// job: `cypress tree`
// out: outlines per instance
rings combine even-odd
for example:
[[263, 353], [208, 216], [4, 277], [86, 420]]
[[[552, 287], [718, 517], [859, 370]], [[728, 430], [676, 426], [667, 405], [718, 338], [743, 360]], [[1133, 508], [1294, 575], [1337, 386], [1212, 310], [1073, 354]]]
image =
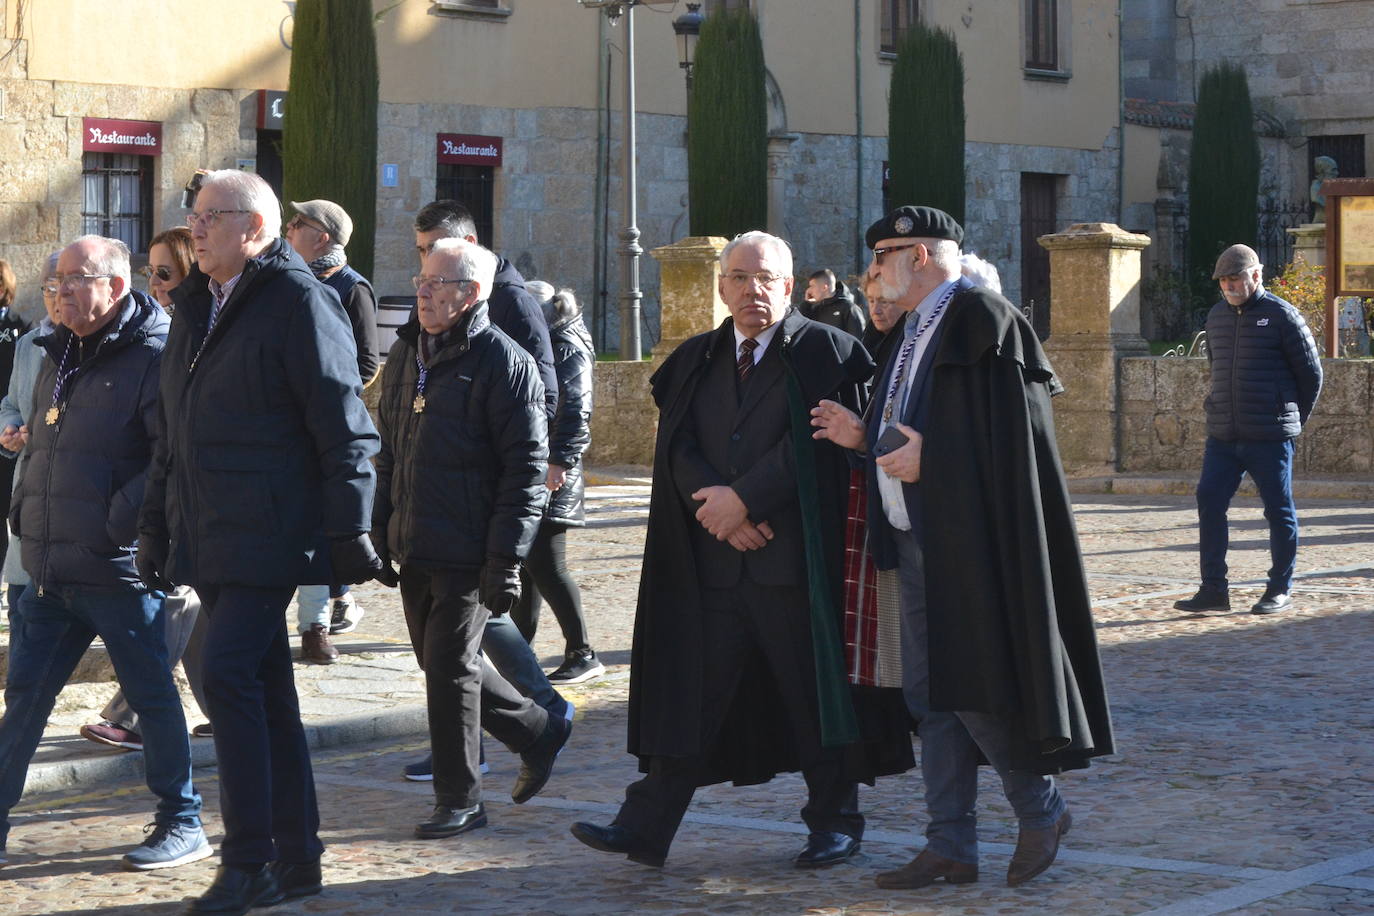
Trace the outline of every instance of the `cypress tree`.
[[890, 80], [888, 137], [889, 198], [894, 205], [914, 204], [938, 207], [963, 224], [965, 205], [965, 148], [964, 67], [954, 34], [943, 29], [933, 28], [914, 22], [898, 47]]
[[688, 154], [690, 225], [692, 234], [730, 237], [747, 230], [765, 228], [767, 220], [767, 109], [763, 52], [757, 21], [749, 9], [720, 10], [709, 15], [702, 25], [695, 56], [692, 89], [688, 106]]
[[323, 198], [341, 205], [355, 225], [347, 248], [350, 264], [365, 276], [372, 276], [375, 240], [378, 80], [378, 67], [373, 12], [370, 0], [297, 0], [295, 11], [288, 97], [283, 127], [283, 203]]
[[1224, 63], [1203, 73], [1199, 88], [1189, 163], [1189, 215], [1188, 276], [1190, 288], [1206, 302], [1217, 299], [1217, 289], [1211, 275], [1217, 256], [1228, 246], [1239, 243], [1255, 246], [1257, 237], [1257, 203], [1259, 184], [1260, 156], [1247, 77], [1242, 66]]

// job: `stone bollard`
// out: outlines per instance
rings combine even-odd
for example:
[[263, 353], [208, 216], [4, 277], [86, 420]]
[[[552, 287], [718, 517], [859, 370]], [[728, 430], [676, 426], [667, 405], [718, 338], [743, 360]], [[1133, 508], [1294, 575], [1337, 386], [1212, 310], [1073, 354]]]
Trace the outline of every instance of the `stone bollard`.
[[716, 328], [729, 314], [728, 309], [719, 296], [717, 279], [719, 275], [718, 256], [728, 241], [720, 237], [688, 237], [669, 245], [652, 249], [650, 253], [660, 264], [660, 310], [661, 332], [660, 339], [652, 352], [656, 360], [664, 358], [688, 337]]
[[1148, 236], [1130, 233], [1111, 223], [1077, 223], [1063, 232], [1042, 236], [1037, 241], [1050, 252], [1051, 332], [1044, 348], [1067, 391], [1054, 400], [1057, 442], [1065, 472], [1072, 476], [1108, 475], [1118, 470], [1118, 422], [1121, 410], [1119, 358], [1149, 354], [1140, 326], [1141, 251], [1151, 243]]

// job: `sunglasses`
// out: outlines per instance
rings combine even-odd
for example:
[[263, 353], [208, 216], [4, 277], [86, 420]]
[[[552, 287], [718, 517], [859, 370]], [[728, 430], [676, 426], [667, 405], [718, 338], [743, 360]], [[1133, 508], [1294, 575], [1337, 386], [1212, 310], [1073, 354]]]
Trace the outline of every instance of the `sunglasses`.
[[172, 269], [165, 266], [160, 266], [156, 268], [149, 266], [143, 266], [139, 271], [142, 276], [150, 279], [155, 275], [159, 281], [166, 283], [170, 281], [173, 275]]

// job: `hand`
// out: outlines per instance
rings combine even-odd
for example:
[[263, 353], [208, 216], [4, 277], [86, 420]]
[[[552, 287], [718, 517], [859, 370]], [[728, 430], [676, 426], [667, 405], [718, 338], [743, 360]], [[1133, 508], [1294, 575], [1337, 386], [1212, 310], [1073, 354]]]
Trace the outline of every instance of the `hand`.
[[383, 564], [374, 549], [368, 534], [361, 533], [355, 536], [331, 541], [330, 555], [333, 580], [339, 584], [361, 584], [375, 578], [383, 569]]
[[812, 438], [829, 440], [842, 447], [857, 450], [863, 447], [865, 439], [863, 422], [857, 414], [837, 402], [829, 400], [821, 400], [811, 412], [811, 425], [816, 428]]
[[774, 536], [772, 529], [767, 522], [760, 522], [756, 525], [750, 522], [746, 522], [725, 538], [731, 546], [740, 551], [756, 550], [765, 546]]
[[164, 572], [166, 568], [169, 554], [169, 545], [166, 538], [145, 533], [141, 533], [138, 538], [135, 560], [135, 566], [140, 578], [149, 589], [169, 594], [175, 587], [165, 576]]
[[568, 469], [560, 464], [549, 463], [546, 480], [546, 488], [550, 491], [556, 491], [562, 488], [566, 482]]
[[915, 483], [920, 479], [922, 435], [914, 429], [898, 422], [891, 422], [890, 426], [898, 429], [908, 437], [908, 442], [897, 449], [876, 459], [877, 466], [890, 476], [907, 483]]
[[385, 527], [372, 530], [370, 538], [372, 544], [382, 565], [381, 569], [375, 576], [376, 581], [390, 588], [396, 588], [399, 584], [399, 575], [394, 566], [391, 559], [387, 542]]
[[0, 433], [0, 446], [9, 452], [16, 453], [22, 450], [25, 444], [25, 437], [21, 434], [20, 429], [12, 425], [7, 425]]
[[494, 616], [499, 617], [509, 613], [516, 605], [520, 597], [521, 589], [518, 564], [501, 558], [489, 557], [481, 570], [479, 578], [479, 600]]
[[703, 505], [697, 510], [695, 517], [707, 531], [719, 540], [725, 540], [728, 535], [747, 521], [748, 509], [730, 486], [718, 485], [700, 489], [691, 494], [691, 499], [703, 501]]

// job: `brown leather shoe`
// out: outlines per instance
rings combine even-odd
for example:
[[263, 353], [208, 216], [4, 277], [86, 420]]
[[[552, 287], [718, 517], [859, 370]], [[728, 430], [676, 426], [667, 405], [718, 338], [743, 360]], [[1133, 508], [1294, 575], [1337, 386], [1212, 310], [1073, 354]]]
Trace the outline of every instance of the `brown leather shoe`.
[[895, 870], [879, 873], [875, 879], [878, 887], [888, 889], [914, 889], [926, 887], [943, 878], [948, 884], [964, 884], [976, 882], [978, 878], [978, 866], [949, 859], [939, 855], [928, 849], [924, 849], [909, 864]]
[[1061, 837], [1069, 832], [1072, 825], [1072, 817], [1067, 807], [1057, 822], [1049, 828], [1038, 830], [1021, 829], [1016, 848], [1008, 868], [1007, 877], [1008, 886], [1015, 887], [1025, 883], [1048, 869], [1055, 861]]
[[313, 624], [308, 632], [302, 633], [301, 644], [301, 661], [317, 664], [333, 664], [339, 659], [339, 652], [333, 645], [329, 638], [328, 627], [322, 624]]

